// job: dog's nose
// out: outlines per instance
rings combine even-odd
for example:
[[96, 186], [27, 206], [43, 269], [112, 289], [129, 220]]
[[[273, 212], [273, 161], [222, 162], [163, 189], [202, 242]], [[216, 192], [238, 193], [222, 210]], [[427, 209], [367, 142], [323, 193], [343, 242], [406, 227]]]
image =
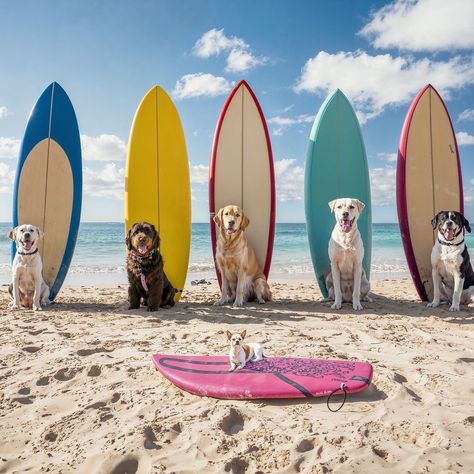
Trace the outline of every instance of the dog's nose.
[[25, 239], [29, 239], [30, 237], [30, 233], [24, 233], [24, 237]]
[[346, 211], [345, 213], [344, 211], [342, 215], [344, 219], [347, 219], [349, 216], [349, 212]]
[[235, 223], [235, 221], [231, 220], [233, 221], [228, 221], [228, 225], [231, 226], [233, 226]]
[[452, 228], [454, 223], [451, 221], [447, 221], [446, 225], [448, 229], [449, 228]]

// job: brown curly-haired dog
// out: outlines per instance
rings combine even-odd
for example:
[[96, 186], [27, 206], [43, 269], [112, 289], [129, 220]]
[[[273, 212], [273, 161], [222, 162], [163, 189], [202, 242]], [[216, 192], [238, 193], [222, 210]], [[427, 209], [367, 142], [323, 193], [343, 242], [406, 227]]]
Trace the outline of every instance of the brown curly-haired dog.
[[127, 258], [127, 270], [129, 285], [128, 293], [129, 297], [129, 309], [134, 309], [139, 308], [142, 300], [147, 307], [147, 311], [156, 311], [161, 307], [170, 307], [175, 305], [174, 298], [175, 290], [164, 273], [163, 266], [163, 260], [159, 251], [160, 239], [158, 233], [153, 225], [146, 222], [140, 222], [134, 224], [128, 232], [126, 238], [126, 244], [129, 251]]

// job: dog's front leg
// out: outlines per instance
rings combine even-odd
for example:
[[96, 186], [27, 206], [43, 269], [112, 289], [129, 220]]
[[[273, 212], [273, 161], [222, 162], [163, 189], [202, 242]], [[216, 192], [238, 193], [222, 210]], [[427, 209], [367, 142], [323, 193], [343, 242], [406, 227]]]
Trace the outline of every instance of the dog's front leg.
[[19, 276], [15, 270], [13, 274], [12, 285], [12, 294], [13, 298], [12, 309], [16, 310], [21, 308], [20, 307], [20, 303], [19, 284]]
[[149, 293], [148, 300], [148, 304], [147, 311], [149, 312], [158, 311], [162, 301], [163, 289], [163, 280], [161, 279], [157, 283], [155, 288], [153, 288], [153, 291]]
[[35, 273], [35, 285], [33, 299], [33, 303], [32, 307], [34, 311], [40, 311], [42, 310], [41, 303], [41, 299], [42, 279], [41, 270], [36, 272]]
[[334, 302], [331, 308], [334, 309], [340, 309], [342, 305], [342, 297], [340, 279], [340, 271], [337, 264], [331, 262], [331, 271], [333, 280], [334, 290]]
[[433, 267], [432, 271], [433, 291], [433, 298], [432, 302], [427, 304], [427, 307], [431, 307], [435, 308], [435, 307], [439, 306], [441, 298], [441, 279], [439, 273]]
[[456, 312], [460, 310], [460, 302], [464, 284], [464, 278], [462, 278], [460, 273], [456, 272], [454, 275], [454, 289], [452, 303], [451, 308], [450, 306], [449, 311], [453, 311]]
[[229, 301], [229, 297], [230, 289], [229, 282], [225, 276], [223, 272], [221, 272], [221, 295], [220, 299], [215, 302], [213, 306], [219, 306], [227, 304]]
[[242, 307], [244, 303], [244, 288], [245, 280], [246, 276], [244, 271], [239, 270], [238, 274], [236, 292], [236, 296], [234, 302], [233, 307]]
[[362, 263], [357, 263], [354, 269], [354, 283], [352, 299], [353, 305], [353, 310], [362, 310], [363, 308], [360, 302], [361, 276], [362, 278]]
[[138, 291], [133, 285], [129, 285], [128, 292], [129, 301], [129, 305], [128, 309], [138, 309], [140, 306], [140, 301], [141, 297], [139, 292]]

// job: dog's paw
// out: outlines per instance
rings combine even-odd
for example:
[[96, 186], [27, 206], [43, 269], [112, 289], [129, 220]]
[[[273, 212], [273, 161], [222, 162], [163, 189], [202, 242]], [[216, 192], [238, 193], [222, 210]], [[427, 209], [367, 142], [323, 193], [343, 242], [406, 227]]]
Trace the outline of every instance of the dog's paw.
[[33, 311], [42, 311], [42, 307], [38, 305], [38, 306], [34, 304], [33, 305], [32, 307]]
[[353, 308], [355, 311], [359, 311], [363, 309], [363, 308], [360, 302], [353, 302]]
[[261, 299], [258, 299], [258, 303], [261, 304], [265, 304], [265, 300], [263, 298], [259, 298]]
[[371, 303], [374, 301], [373, 298], [369, 297], [371, 296], [366, 295], [363, 300], [368, 302]]
[[52, 301], [49, 300], [49, 298], [45, 298], [45, 299], [41, 301], [41, 305], [43, 306], [47, 306], [51, 305]]
[[16, 304], [12, 302], [10, 305], [10, 309], [13, 310], [18, 310], [20, 309], [19, 305]]
[[438, 307], [439, 306], [439, 302], [437, 302], [433, 301], [433, 302], [427, 304], [427, 307], [434, 308]]
[[233, 306], [234, 308], [238, 307], [242, 307], [244, 304], [242, 300], [235, 300], [234, 304], [233, 302]]
[[152, 306], [148, 306], [147, 308], [147, 312], [154, 312], [159, 310], [159, 308]]
[[342, 303], [340, 302], [334, 302], [331, 306], [331, 308], [337, 310], [341, 309], [342, 305]]
[[454, 304], [454, 302], [449, 309], [450, 312], [459, 312], [460, 310], [460, 308], [458, 304]]
[[222, 306], [228, 303], [226, 302], [228, 301], [221, 299], [216, 301], [215, 301], [213, 305], [216, 306]]

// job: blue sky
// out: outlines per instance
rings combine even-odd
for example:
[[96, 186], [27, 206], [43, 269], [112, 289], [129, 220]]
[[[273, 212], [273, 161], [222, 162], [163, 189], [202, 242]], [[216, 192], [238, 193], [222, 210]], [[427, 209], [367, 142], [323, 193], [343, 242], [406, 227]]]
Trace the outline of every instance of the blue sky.
[[456, 131], [462, 164], [467, 216], [474, 221], [474, 4], [473, 0], [322, 1], [183, 1], [104, 0], [75, 2], [44, 0], [0, 1], [0, 221], [10, 221], [12, 184], [20, 144], [30, 109], [48, 84], [56, 80], [65, 88], [75, 107], [82, 137], [84, 173], [83, 221], [123, 221], [123, 178], [128, 137], [135, 110], [148, 89], [158, 83], [173, 97], [184, 126], [191, 171], [194, 222], [207, 220], [207, 169], [215, 126], [222, 106], [233, 85], [243, 78], [248, 81], [260, 101], [270, 129], [277, 179], [277, 221], [282, 222], [304, 222], [303, 179], [307, 142], [313, 118], [327, 95], [338, 86], [350, 99], [360, 118], [370, 167], [374, 222], [396, 222], [395, 191], [395, 161], [401, 128], [409, 104], [424, 84], [430, 81], [444, 97]]

